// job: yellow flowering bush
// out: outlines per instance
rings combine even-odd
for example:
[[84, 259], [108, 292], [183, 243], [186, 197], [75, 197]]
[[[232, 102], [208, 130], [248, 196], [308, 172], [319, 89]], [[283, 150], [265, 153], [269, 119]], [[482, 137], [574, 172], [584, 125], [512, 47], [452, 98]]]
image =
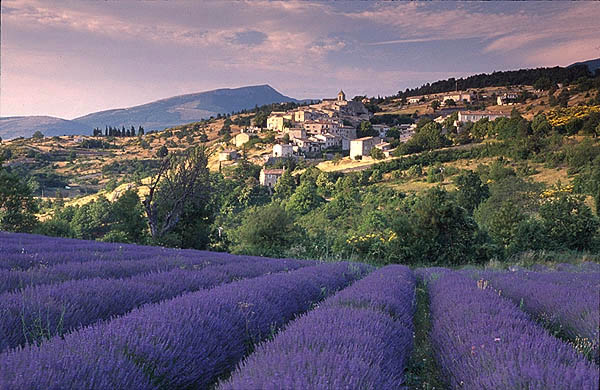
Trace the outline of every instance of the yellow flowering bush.
[[600, 105], [594, 106], [576, 106], [564, 108], [560, 108], [554, 109], [545, 114], [548, 121], [553, 127], [565, 125], [570, 121], [577, 118], [582, 119], [588, 116], [592, 113], [600, 113]]

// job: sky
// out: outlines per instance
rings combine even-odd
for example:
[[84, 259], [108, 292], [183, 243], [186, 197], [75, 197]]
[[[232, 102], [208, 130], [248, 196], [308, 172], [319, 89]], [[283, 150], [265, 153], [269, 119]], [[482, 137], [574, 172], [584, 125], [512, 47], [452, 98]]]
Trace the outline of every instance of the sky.
[[342, 88], [350, 98], [356, 95], [383, 96], [436, 80], [485, 72], [545, 66], [565, 66], [578, 61], [600, 57], [600, 2], [412, 2], [212, 1], [131, 1], [1, 0], [0, 116], [47, 115], [70, 119], [100, 110], [128, 107], [172, 96], [221, 88], [268, 84], [284, 94], [298, 99], [332, 97]]

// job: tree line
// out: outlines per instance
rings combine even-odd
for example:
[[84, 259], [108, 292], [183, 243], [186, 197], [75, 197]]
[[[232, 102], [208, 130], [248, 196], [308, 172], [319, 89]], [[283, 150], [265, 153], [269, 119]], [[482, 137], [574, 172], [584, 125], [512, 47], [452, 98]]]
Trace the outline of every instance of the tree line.
[[103, 136], [108, 137], [131, 137], [140, 136], [145, 134], [145, 130], [142, 126], [138, 126], [137, 133], [135, 126], [132, 125], [129, 129], [124, 126], [120, 127], [106, 126], [103, 132], [99, 127], [93, 129], [93, 137], [101, 137]]
[[[542, 89], [548, 89], [553, 85], [559, 83], [568, 84], [582, 78], [590, 78], [594, 76], [584, 64], [570, 67], [559, 67], [545, 68], [525, 69], [510, 71], [499, 71], [488, 74], [484, 73], [470, 76], [465, 78], [451, 78], [430, 83], [428, 83], [416, 88], [408, 88], [404, 91], [399, 91], [395, 98], [404, 98], [413, 96], [433, 94], [453, 91], [457, 89], [462, 90], [474, 88], [481, 88], [502, 86], [525, 85], [533, 85], [537, 83]], [[596, 72], [596, 78], [600, 73]]]

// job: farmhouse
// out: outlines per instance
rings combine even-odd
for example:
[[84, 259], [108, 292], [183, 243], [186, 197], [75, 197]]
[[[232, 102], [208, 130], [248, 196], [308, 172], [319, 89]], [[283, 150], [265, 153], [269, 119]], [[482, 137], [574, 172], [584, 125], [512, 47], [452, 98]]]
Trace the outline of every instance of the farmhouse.
[[473, 99], [473, 95], [469, 92], [455, 92], [451, 93], [445, 94], [441, 96], [442, 104], [449, 100], [453, 100], [455, 102], [466, 102], [470, 103]]
[[299, 152], [310, 153], [317, 152], [321, 151], [321, 144], [320, 140], [310, 137], [308, 138], [296, 138], [292, 140], [296, 147], [295, 150]]
[[505, 117], [509, 117], [511, 115], [499, 112], [481, 111], [458, 111], [458, 118], [457, 122], [463, 123], [470, 122], [476, 122], [484, 118], [488, 118], [491, 122], [492, 121], [498, 118]]
[[385, 157], [389, 157], [391, 154], [392, 150], [392, 146], [390, 143], [386, 142], [381, 142], [377, 144], [374, 147], [380, 150], [384, 153]]
[[512, 105], [516, 103], [518, 98], [518, 95], [514, 93], [506, 93], [502, 95], [497, 97], [497, 105]]
[[275, 185], [284, 172], [284, 169], [265, 169], [263, 168], [260, 173], [259, 179], [260, 185], [266, 186], [273, 189]]
[[355, 159], [359, 156], [367, 156], [370, 152], [373, 147], [380, 142], [380, 137], [364, 137], [350, 141], [350, 158]]

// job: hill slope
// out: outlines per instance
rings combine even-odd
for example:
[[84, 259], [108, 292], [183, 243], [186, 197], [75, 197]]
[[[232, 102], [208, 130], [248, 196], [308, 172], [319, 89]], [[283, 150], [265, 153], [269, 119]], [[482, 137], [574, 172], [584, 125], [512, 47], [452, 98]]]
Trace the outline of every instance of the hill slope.
[[159, 129], [192, 122], [207, 118], [214, 115], [247, 109], [266, 104], [282, 102], [297, 102], [297, 100], [283, 95], [268, 85], [261, 85], [230, 89], [222, 89], [173, 97], [130, 108], [102, 111], [74, 119], [91, 127], [118, 126], [142, 125], [146, 130]]
[[31, 137], [37, 131], [41, 131], [44, 135], [49, 136], [63, 135], [88, 134], [91, 132], [91, 127], [76, 121], [72, 121], [54, 117], [46, 116], [18, 116], [16, 117], [4, 117], [0, 118], [0, 136], [4, 139], [16, 138], [21, 136], [26, 137]]
[[593, 73], [598, 69], [600, 69], [600, 58], [596, 58], [598, 59], [594, 59], [575, 63], [569, 66], [570, 67], [578, 66], [579, 65], [583, 65], [587, 66], [590, 72]]

